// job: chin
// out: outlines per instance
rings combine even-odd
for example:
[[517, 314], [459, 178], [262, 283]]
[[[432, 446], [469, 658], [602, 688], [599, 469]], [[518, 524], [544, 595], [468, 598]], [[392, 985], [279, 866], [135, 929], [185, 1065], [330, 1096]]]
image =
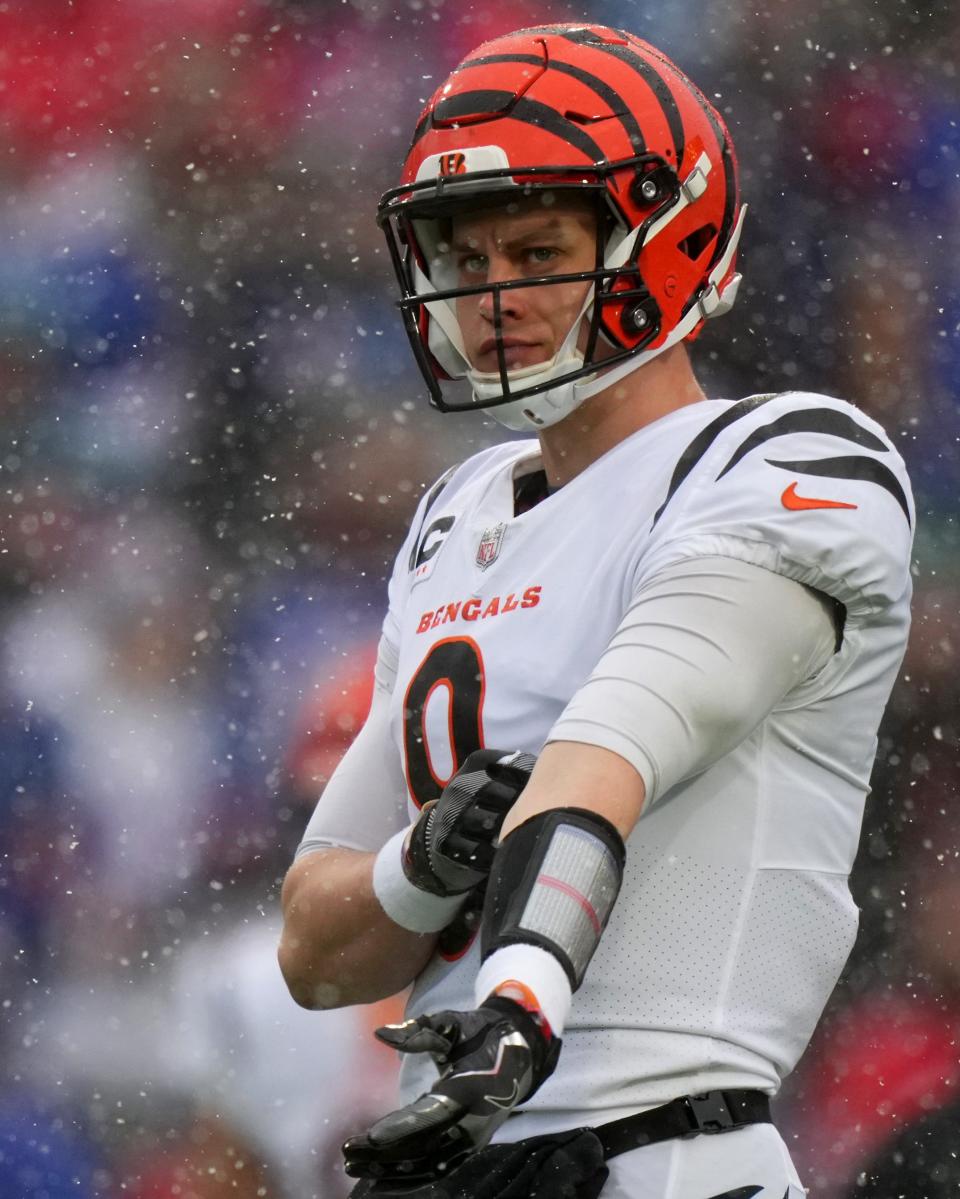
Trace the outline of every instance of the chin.
[[[519, 355], [506, 354], [505, 359], [508, 372], [543, 364], [550, 358], [537, 348], [532, 348], [530, 352]], [[489, 353], [482, 356], [476, 364], [474, 368], [482, 372], [495, 373], [499, 371], [499, 365], [496, 354]]]

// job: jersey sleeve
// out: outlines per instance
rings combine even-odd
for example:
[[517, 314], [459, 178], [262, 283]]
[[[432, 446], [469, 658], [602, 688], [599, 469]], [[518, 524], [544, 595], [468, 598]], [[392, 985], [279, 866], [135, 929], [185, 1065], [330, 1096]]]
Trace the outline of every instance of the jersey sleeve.
[[668, 565], [687, 557], [731, 556], [779, 573], [833, 597], [844, 606], [849, 620], [866, 619], [902, 599], [910, 591], [910, 555], [915, 513], [905, 465], [880, 426], [850, 404], [805, 392], [757, 398], [735, 404], [697, 436], [679, 460], [663, 504], [655, 515], [651, 539], [633, 574], [637, 592]]
[[396, 678], [396, 655], [386, 638], [381, 636], [374, 673], [374, 687], [370, 711], [363, 726], [337, 766], [323, 790], [301, 840], [296, 855], [334, 847], [370, 852], [376, 851], [406, 824], [406, 787], [398, 751], [390, 732], [390, 701]]

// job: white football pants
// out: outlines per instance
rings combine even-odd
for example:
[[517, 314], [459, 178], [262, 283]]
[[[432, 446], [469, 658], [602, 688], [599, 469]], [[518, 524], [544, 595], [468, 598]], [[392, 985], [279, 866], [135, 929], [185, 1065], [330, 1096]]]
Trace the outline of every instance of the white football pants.
[[608, 1161], [610, 1176], [601, 1194], [601, 1199], [802, 1199], [806, 1192], [800, 1182], [786, 1146], [775, 1127], [770, 1124], [757, 1124], [725, 1133], [701, 1135], [687, 1139], [676, 1138], [619, 1155]]

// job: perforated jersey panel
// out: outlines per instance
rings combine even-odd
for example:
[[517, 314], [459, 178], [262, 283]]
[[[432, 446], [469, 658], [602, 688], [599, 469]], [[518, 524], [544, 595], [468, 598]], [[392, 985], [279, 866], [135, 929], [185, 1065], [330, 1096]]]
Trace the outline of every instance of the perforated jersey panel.
[[814, 1031], [820, 998], [832, 990], [857, 937], [858, 913], [844, 877], [769, 868], [754, 877], [736, 960], [724, 1000], [724, 1026], [734, 1038], [770, 1054], [776, 1045], [787, 1049], [791, 1058], [778, 1064], [786, 1070], [800, 1054]]

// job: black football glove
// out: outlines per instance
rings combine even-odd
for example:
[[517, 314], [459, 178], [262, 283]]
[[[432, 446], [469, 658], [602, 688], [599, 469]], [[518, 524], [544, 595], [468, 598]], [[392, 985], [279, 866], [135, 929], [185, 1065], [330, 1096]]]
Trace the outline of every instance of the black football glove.
[[353, 1177], [414, 1184], [441, 1177], [476, 1150], [484, 1146], [518, 1104], [532, 1095], [555, 1068], [561, 1045], [560, 1039], [550, 1035], [529, 1012], [513, 1001], [493, 994], [474, 1012], [445, 1011], [377, 1029], [378, 1038], [403, 1053], [431, 1053], [442, 1074], [427, 1093], [377, 1122], [368, 1132], [348, 1139], [343, 1147], [346, 1172]]
[[489, 749], [483, 749], [471, 753], [435, 802], [426, 806], [412, 830], [404, 851], [403, 868], [408, 879], [421, 890], [440, 896], [463, 894], [470, 891], [487, 877], [492, 865], [495, 843], [506, 815], [526, 785], [536, 761], [532, 754]]

